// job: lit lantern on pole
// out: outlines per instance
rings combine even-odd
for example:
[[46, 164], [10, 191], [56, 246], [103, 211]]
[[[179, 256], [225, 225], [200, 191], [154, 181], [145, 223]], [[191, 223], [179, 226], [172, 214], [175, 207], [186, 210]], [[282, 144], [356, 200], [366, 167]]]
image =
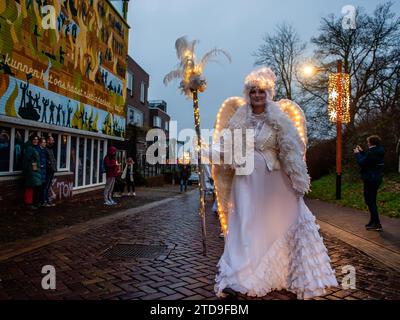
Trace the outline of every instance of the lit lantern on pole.
[[350, 123], [350, 75], [347, 73], [342, 73], [342, 60], [337, 60], [337, 73], [329, 75], [328, 90], [328, 112], [331, 121], [336, 123], [337, 132], [336, 155], [336, 199], [341, 199], [341, 186], [342, 164], [342, 123]]

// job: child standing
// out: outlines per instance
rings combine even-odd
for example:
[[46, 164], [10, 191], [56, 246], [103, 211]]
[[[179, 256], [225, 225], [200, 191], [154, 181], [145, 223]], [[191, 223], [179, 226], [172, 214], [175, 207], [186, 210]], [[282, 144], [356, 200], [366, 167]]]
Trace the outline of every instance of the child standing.
[[126, 182], [127, 190], [129, 196], [136, 196], [135, 190], [134, 177], [134, 166], [133, 168], [134, 162], [131, 156], [127, 160], [126, 164], [121, 177]]

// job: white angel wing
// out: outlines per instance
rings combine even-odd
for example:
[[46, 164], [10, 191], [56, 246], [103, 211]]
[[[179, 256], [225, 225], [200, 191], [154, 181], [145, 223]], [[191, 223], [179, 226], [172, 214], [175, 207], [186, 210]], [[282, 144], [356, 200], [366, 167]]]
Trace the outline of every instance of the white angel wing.
[[[230, 199], [231, 187], [234, 174], [234, 170], [222, 165], [218, 165], [212, 164], [212, 175], [214, 182], [215, 189], [218, 208], [218, 211], [221, 227], [225, 235], [227, 231], [229, 207], [230, 207]], [[224, 101], [219, 110], [214, 127], [213, 144], [218, 144], [220, 135], [222, 130], [227, 128], [230, 119], [234, 115], [238, 108], [246, 103], [244, 99], [240, 97], [231, 97]]]
[[304, 144], [304, 151], [306, 150], [307, 142], [307, 131], [305, 114], [298, 104], [288, 99], [283, 99], [277, 102], [281, 109], [281, 110], [285, 112], [293, 122], [295, 126], [298, 131], [299, 135], [302, 140]]

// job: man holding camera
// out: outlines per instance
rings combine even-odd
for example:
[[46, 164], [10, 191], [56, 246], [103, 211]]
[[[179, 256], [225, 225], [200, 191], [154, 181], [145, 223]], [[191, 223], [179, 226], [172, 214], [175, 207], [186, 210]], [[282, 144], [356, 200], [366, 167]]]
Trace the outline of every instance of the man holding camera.
[[382, 227], [380, 221], [376, 202], [378, 189], [381, 184], [383, 179], [384, 157], [384, 149], [381, 144], [381, 140], [379, 136], [374, 135], [367, 138], [368, 149], [365, 153], [359, 145], [353, 150], [357, 160], [357, 162], [361, 169], [361, 175], [364, 185], [364, 198], [370, 212], [370, 220], [366, 227], [367, 230], [382, 231]]

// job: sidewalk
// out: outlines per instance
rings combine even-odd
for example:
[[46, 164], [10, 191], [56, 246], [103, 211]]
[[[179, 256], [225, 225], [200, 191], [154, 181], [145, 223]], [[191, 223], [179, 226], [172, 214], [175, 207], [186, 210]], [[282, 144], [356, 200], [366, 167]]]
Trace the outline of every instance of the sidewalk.
[[[59, 231], [56, 238], [53, 232], [42, 237], [48, 243], [35, 243], [36, 239], [24, 241], [24, 252], [16, 252], [0, 261], [0, 299], [82, 299], [95, 300], [104, 299], [177, 300], [181, 299], [198, 300], [216, 299], [213, 289], [217, 263], [223, 251], [224, 241], [219, 237], [220, 231], [218, 217], [211, 212], [211, 202], [207, 202], [207, 238], [208, 252], [207, 256], [201, 255], [202, 247], [200, 221], [198, 213], [198, 190], [184, 193], [141, 207], [129, 209], [94, 221], [89, 221], [74, 229]], [[339, 284], [346, 273], [342, 273], [343, 267], [350, 265], [356, 269], [356, 289], [344, 289], [340, 286], [328, 290], [324, 296], [315, 298], [320, 300], [400, 299], [400, 273], [388, 268], [384, 264], [342, 241], [322, 228], [321, 233], [328, 250]], [[56, 290], [43, 290], [41, 286], [42, 276], [41, 270], [44, 265], [53, 265], [57, 271]], [[291, 300], [296, 299], [295, 295], [284, 290], [273, 292], [257, 300]], [[123, 245], [136, 249], [145, 249], [128, 256], [110, 255], [111, 249], [115, 249], [119, 245]], [[162, 250], [155, 252], [155, 256], [149, 257], [155, 249]], [[252, 299], [240, 295], [240, 299]]]
[[306, 202], [308, 206], [317, 218], [322, 230], [330, 233], [349, 244], [355, 247], [374, 258], [379, 260], [387, 266], [396, 270], [400, 271], [400, 219], [391, 218], [384, 216], [380, 217], [384, 232], [366, 231], [365, 226], [369, 219], [369, 213], [352, 208], [342, 207], [338, 205], [318, 200], [311, 199], [307, 199]]
[[137, 197], [130, 197], [114, 198], [119, 203], [114, 206], [106, 206], [103, 201], [102, 190], [94, 197], [87, 199], [72, 199], [63, 203], [59, 203], [54, 207], [43, 207], [37, 210], [28, 210], [22, 205], [7, 209], [0, 216], [0, 246], [22, 240], [38, 237], [63, 228], [69, 227], [95, 219], [102, 217], [111, 215], [117, 212], [140, 206], [167, 198], [179, 194], [179, 186], [165, 185], [166, 186], [154, 188], [140, 187], [136, 188]]

